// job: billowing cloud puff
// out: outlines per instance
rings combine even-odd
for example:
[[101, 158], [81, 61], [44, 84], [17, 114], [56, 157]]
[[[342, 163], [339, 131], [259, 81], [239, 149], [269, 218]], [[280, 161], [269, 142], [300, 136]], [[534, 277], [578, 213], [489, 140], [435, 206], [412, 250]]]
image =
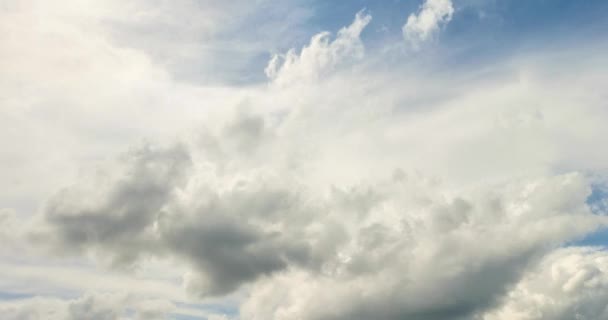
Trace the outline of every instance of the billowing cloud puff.
[[[493, 193], [475, 196], [447, 198], [435, 189], [430, 193], [420, 192], [424, 187], [410, 181], [398, 181], [387, 190], [378, 191], [378, 200], [363, 213], [337, 214], [335, 219], [340, 222], [341, 237], [336, 236], [337, 230], [324, 231], [335, 236], [332, 242], [322, 244], [335, 250], [325, 261], [319, 271], [297, 268], [254, 286], [250, 300], [244, 305], [243, 316], [248, 319], [445, 319], [470, 319], [479, 316], [499, 302], [505, 292], [524, 275], [527, 268], [564, 239], [575, 239], [605, 222], [603, 218], [591, 215], [583, 203], [588, 190], [579, 175], [567, 175], [494, 189]], [[331, 222], [318, 224], [320, 230]]]
[[589, 320], [594, 319], [603, 319], [608, 317], [608, 307], [606, 303], [608, 291], [608, 256], [605, 251], [597, 248], [564, 248], [556, 251], [544, 258], [542, 262], [522, 278], [508, 293], [502, 300], [502, 304], [495, 309], [486, 313], [481, 319], [486, 320], [505, 320], [509, 319], [518, 320], [554, 319], [560, 320], [573, 319]]
[[406, 41], [415, 49], [417, 49], [426, 41], [432, 38], [439, 30], [443, 26], [451, 21], [454, 10], [453, 5], [451, 0], [425, 0], [425, 1], [420, 10], [417, 14], [412, 14], [408, 17], [407, 21], [402, 30]]
[[289, 50], [286, 54], [277, 54], [273, 55], [265, 70], [266, 75], [275, 83], [280, 84], [287, 84], [299, 81], [315, 80], [320, 76], [327, 73], [337, 66], [347, 61], [354, 59], [361, 58], [364, 53], [364, 47], [360, 37], [362, 30], [371, 22], [372, 16], [362, 11], [357, 13], [352, 24], [339, 30], [335, 39], [331, 40], [329, 32], [322, 32], [312, 37], [309, 45], [303, 48], [298, 55], [294, 49]]

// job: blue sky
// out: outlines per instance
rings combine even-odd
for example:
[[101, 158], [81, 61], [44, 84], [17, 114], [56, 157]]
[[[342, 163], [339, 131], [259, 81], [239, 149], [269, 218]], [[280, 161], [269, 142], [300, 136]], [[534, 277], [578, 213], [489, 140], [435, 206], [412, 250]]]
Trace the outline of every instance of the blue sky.
[[[234, 24], [220, 31], [216, 36], [223, 39], [209, 39], [202, 35], [191, 34], [204, 45], [200, 57], [189, 57], [184, 61], [170, 66], [178, 79], [189, 81], [246, 84], [264, 82], [263, 67], [270, 54], [304, 46], [311, 35], [323, 31], [336, 31], [350, 22], [356, 12], [364, 9], [373, 16], [374, 20], [361, 36], [370, 50], [401, 38], [401, 28], [409, 13], [418, 9], [422, 3], [418, 1], [291, 1], [283, 5], [262, 2], [258, 9], [241, 17]], [[439, 53], [444, 56], [458, 54], [453, 59], [465, 62], [470, 59], [491, 59], [496, 56], [515, 54], [524, 50], [536, 50], [542, 47], [562, 47], [584, 44], [606, 32], [607, 24], [602, 17], [607, 13], [608, 7], [604, 1], [548, 1], [536, 0], [523, 2], [517, 1], [480, 1], [468, 0], [453, 3], [457, 14], [439, 36], [441, 40], [437, 45], [443, 48]], [[151, 49], [154, 42], [165, 37], [161, 34], [141, 34], [137, 30], [138, 39], [127, 38], [120, 44]], [[129, 25], [122, 22], [117, 27], [144, 31], [152, 26]], [[210, 63], [202, 60], [203, 54], [228, 63]], [[166, 55], [169, 51], [151, 53]], [[582, 33], [589, 34], [584, 38], [578, 37]], [[185, 62], [189, 63], [188, 68], [180, 64]], [[110, 25], [115, 23], [108, 19]]]
[[[583, 1], [560, 0], [556, 1], [535, 0], [522, 2], [513, 0], [495, 1], [484, 1], [466, 0], [453, 3], [457, 14], [439, 36], [442, 40], [437, 43], [440, 57], [454, 59], [459, 63], [466, 63], [472, 60], [492, 61], [527, 51], [533, 51], [548, 48], [563, 50], [575, 46], [588, 45], [602, 39], [608, 29], [608, 23], [603, 19], [608, 11], [608, 4], [601, 0]], [[364, 9], [373, 16], [374, 20], [361, 36], [370, 50], [401, 38], [401, 29], [408, 13], [417, 10], [421, 5], [420, 1], [359, 1], [296, 1], [297, 9], [303, 11], [294, 15], [292, 24], [287, 23], [285, 27], [289, 29], [289, 36], [273, 38], [271, 47], [257, 52], [235, 52], [230, 50], [216, 53], [223, 54], [226, 58], [243, 59], [247, 62], [238, 70], [223, 70], [221, 66], [216, 66], [213, 70], [219, 73], [237, 73], [228, 80], [243, 83], [265, 81], [260, 67], [267, 60], [270, 52], [285, 51], [290, 48], [303, 46], [309, 41], [309, 35], [324, 31], [336, 31], [351, 22], [355, 13]], [[262, 10], [261, 14], [246, 17], [241, 26], [263, 23], [273, 19], [285, 19], [286, 13], [282, 10]], [[251, 38], [264, 41], [275, 34], [261, 33], [258, 28], [229, 29], [225, 36], [239, 38]], [[588, 36], [580, 37], [581, 33]]]

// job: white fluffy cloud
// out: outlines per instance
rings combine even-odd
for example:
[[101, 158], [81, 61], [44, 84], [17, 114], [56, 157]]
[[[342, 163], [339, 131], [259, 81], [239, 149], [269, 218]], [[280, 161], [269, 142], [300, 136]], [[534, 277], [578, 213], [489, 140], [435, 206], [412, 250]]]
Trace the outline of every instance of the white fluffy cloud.
[[481, 319], [486, 320], [504, 320], [508, 319], [519, 320], [554, 319], [562, 320], [569, 319], [589, 320], [594, 319], [605, 319], [608, 315], [608, 306], [606, 305], [608, 280], [608, 256], [605, 251], [595, 248], [569, 248], [557, 250], [549, 255], [537, 266], [522, 278], [519, 282], [503, 299], [504, 304], [485, 314]]
[[303, 48], [298, 56], [294, 48], [284, 54], [275, 54], [270, 60], [265, 70], [266, 75], [276, 83], [282, 85], [293, 83], [299, 81], [304, 81], [317, 80], [319, 76], [329, 73], [337, 66], [347, 61], [354, 59], [361, 58], [364, 53], [364, 47], [359, 36], [363, 30], [370, 22], [372, 18], [371, 15], [361, 12], [357, 13], [352, 24], [339, 30], [335, 39], [331, 40], [329, 32], [322, 32], [312, 37], [309, 45]]
[[[584, 204], [585, 184], [578, 175], [568, 175], [537, 181], [494, 189], [491, 194], [473, 198], [463, 197], [448, 198], [433, 188], [424, 193], [424, 187], [406, 180], [401, 180], [384, 192], [371, 189], [376, 196], [362, 213], [347, 211], [340, 215], [338, 209], [331, 210], [335, 218], [315, 223], [316, 238], [333, 237], [322, 243], [323, 247], [333, 249], [320, 271], [297, 269], [277, 276], [271, 281], [263, 281], [253, 288], [250, 300], [245, 303], [243, 317], [249, 319], [267, 318], [280, 319], [469, 319], [479, 316], [482, 311], [498, 303], [503, 293], [524, 274], [527, 267], [565, 239], [573, 239], [606, 222], [604, 218], [590, 215]], [[353, 203], [357, 198], [353, 194], [350, 199]], [[366, 208], [357, 201], [357, 208]], [[581, 228], [572, 228], [575, 222]]]
[[443, 26], [450, 22], [454, 13], [453, 5], [451, 0], [426, 0], [417, 14], [412, 14], [408, 17], [407, 21], [402, 30], [406, 41], [415, 49], [417, 49], [425, 42], [431, 39], [439, 30]]

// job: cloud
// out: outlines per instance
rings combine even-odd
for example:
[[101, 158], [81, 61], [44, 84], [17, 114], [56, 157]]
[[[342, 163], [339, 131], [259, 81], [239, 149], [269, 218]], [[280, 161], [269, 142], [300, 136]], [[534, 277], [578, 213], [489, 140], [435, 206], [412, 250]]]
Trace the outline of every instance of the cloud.
[[419, 49], [422, 44], [431, 39], [439, 30], [443, 26], [451, 21], [454, 10], [451, 0], [425, 0], [418, 13], [410, 15], [402, 29], [406, 42], [414, 49]]
[[569, 319], [602, 319], [608, 316], [608, 309], [605, 303], [607, 298], [608, 272], [606, 265], [608, 257], [603, 250], [596, 248], [564, 248], [555, 251], [549, 255], [537, 266], [522, 278], [514, 288], [510, 290], [504, 299], [504, 303], [495, 309], [488, 312], [480, 318], [484, 320], [503, 320], [510, 319], [517, 320], [550, 319], [564, 320]]
[[81, 183], [81, 187], [73, 187], [62, 191], [50, 201], [46, 210], [45, 218], [51, 231], [33, 235], [39, 241], [48, 242], [47, 235], [53, 238], [64, 247], [70, 250], [93, 249], [99, 247], [112, 248], [112, 263], [128, 263], [134, 259], [141, 250], [136, 249], [152, 239], [145, 238], [156, 216], [160, 214], [163, 206], [183, 176], [188, 166], [189, 160], [187, 153], [179, 146], [155, 150], [145, 146], [125, 155], [120, 166], [106, 176], [103, 172], [99, 175], [100, 179]]
[[312, 37], [308, 46], [305, 46], [298, 55], [294, 49], [289, 50], [286, 54], [281, 55], [277, 54], [273, 55], [265, 69], [265, 73], [275, 83], [283, 85], [300, 81], [314, 80], [346, 61], [363, 57], [364, 51], [364, 47], [359, 36], [363, 30], [370, 22], [372, 17], [363, 11], [359, 11], [356, 15], [352, 24], [339, 30], [335, 39], [331, 40], [329, 32], [322, 32]]
[[[249, 300], [245, 302], [242, 312], [244, 318], [306, 319], [472, 319], [500, 302], [504, 293], [526, 273], [529, 265], [533, 265], [546, 253], [565, 239], [578, 237], [606, 222], [603, 218], [592, 215], [583, 202], [589, 191], [580, 176], [574, 174], [494, 188], [492, 193], [475, 196], [460, 196], [447, 200], [434, 188], [421, 195], [409, 194], [425, 188], [413, 182], [399, 182], [380, 193], [380, 200], [361, 216], [340, 215], [343, 236], [334, 238], [335, 252], [326, 257], [321, 271], [313, 271], [300, 268], [278, 275], [269, 281], [262, 281], [254, 286]], [[336, 234], [329, 223], [318, 222], [320, 226], [328, 225], [324, 232]], [[574, 222], [588, 225], [578, 230], [571, 228]], [[545, 201], [549, 198], [561, 200]]]
[[[121, 226], [107, 229], [113, 232], [107, 237], [99, 237], [105, 229], [105, 218], [88, 219], [94, 210], [60, 210], [74, 207], [63, 196], [64, 206], [50, 206], [47, 220], [56, 235], [70, 235], [78, 229], [78, 248], [65, 240], [75, 237], [61, 237], [60, 245], [72, 250], [93, 250], [102, 256], [135, 258], [144, 255], [170, 256], [182, 260], [193, 268], [184, 279], [188, 291], [201, 297], [228, 294], [248, 284], [255, 285], [242, 313], [247, 317], [279, 318], [285, 308], [294, 310], [292, 315], [304, 319], [329, 319], [364, 318], [395, 319], [404, 317], [442, 319], [449, 314], [467, 318], [493, 306], [512, 283], [516, 282], [528, 266], [544, 255], [551, 248], [580, 237], [606, 223], [605, 218], [592, 214], [585, 201], [592, 190], [584, 177], [576, 173], [483, 188], [476, 192], [451, 195], [439, 185], [402, 174], [373, 185], [339, 188], [325, 196], [287, 179], [282, 181], [280, 173], [260, 173], [256, 167], [241, 171], [236, 181], [227, 180], [208, 165], [191, 170], [182, 186], [167, 182], [166, 176], [177, 177], [174, 160], [183, 158], [162, 152], [136, 161], [124, 156], [124, 162], [135, 164], [128, 179], [117, 180], [108, 190], [123, 190], [125, 185], [150, 190], [153, 171], [173, 193], [162, 192], [152, 200], [145, 197], [141, 201], [154, 206], [140, 210], [116, 210], [139, 202], [141, 192], [130, 192], [108, 209], [100, 210], [106, 218], [119, 213]], [[270, 311], [259, 310], [258, 306], [269, 305], [264, 289], [296, 286], [300, 282], [304, 286], [296, 301], [285, 300]], [[332, 307], [324, 310], [315, 305], [316, 298], [327, 293], [330, 287], [333, 296], [322, 299]], [[76, 229], [64, 219], [53, 218], [68, 216], [74, 221], [90, 221]], [[369, 297], [353, 293], [352, 288], [367, 292]], [[158, 164], [148, 159], [167, 161], [172, 165]], [[190, 167], [187, 163], [177, 161], [177, 166]], [[480, 234], [485, 238], [485, 245], [478, 242]], [[456, 294], [468, 288], [467, 295]]]
[[[198, 275], [187, 283], [197, 295], [213, 295], [230, 293], [243, 283], [264, 275], [287, 267], [287, 259], [301, 259], [305, 249], [295, 241], [251, 223], [243, 223], [244, 219], [252, 220], [257, 215], [262, 223], [267, 216], [285, 214], [284, 210], [298, 210], [296, 196], [284, 186], [256, 185], [262, 182], [256, 179], [250, 182], [242, 181], [220, 193], [208, 185], [198, 185], [196, 178], [213, 172], [193, 172], [189, 151], [182, 146], [159, 147], [146, 145], [122, 155], [116, 162], [74, 185], [61, 191], [49, 201], [42, 220], [29, 236], [36, 242], [53, 247], [68, 253], [92, 253], [102, 261], [115, 266], [130, 266], [142, 256], [167, 254], [182, 258], [193, 265]], [[227, 150], [226, 145], [237, 148], [238, 154], [227, 153], [228, 157], [239, 156], [257, 147], [250, 134], [242, 135], [240, 130], [260, 130], [260, 120], [254, 116], [240, 115], [235, 121], [227, 124], [220, 132], [224, 137], [220, 149]], [[222, 163], [227, 155], [223, 155], [219, 158], [210, 157], [205, 161]], [[180, 193], [197, 197], [191, 200], [180, 198]], [[248, 145], [243, 145], [241, 139], [246, 137]], [[183, 183], [195, 183], [191, 187]]]
[[[115, 154], [132, 144], [132, 137], [162, 140], [162, 136], [177, 131], [171, 128], [187, 126], [200, 119], [201, 101], [211, 102], [221, 96], [222, 103], [229, 102], [220, 91], [195, 88], [175, 81], [166, 67], [159, 63], [143, 50], [117, 44], [108, 33], [108, 23], [114, 19], [152, 20], [140, 23], [156, 23], [148, 14], [154, 5], [141, 3], [126, 4], [113, 1], [89, 1], [86, 6], [70, 1], [50, 5], [35, 0], [26, 3], [4, 6], [0, 9], [2, 51], [0, 57], [2, 96], [0, 144], [5, 147], [5, 155], [0, 160], [3, 166], [12, 168], [1, 172], [2, 203], [24, 215], [34, 214], [46, 198], [74, 178], [80, 163], [101, 161], [109, 154]], [[138, 38], [132, 34], [124, 32], [122, 36]], [[184, 115], [190, 119], [187, 124], [181, 120]]]
[[[298, 201], [291, 191], [273, 186], [255, 186], [263, 181], [253, 180], [239, 185], [220, 193], [197, 192], [204, 200], [193, 206], [181, 205], [183, 212], [171, 212], [158, 221], [161, 236], [172, 253], [184, 258], [194, 266], [195, 272], [185, 279], [187, 288], [196, 295], [204, 296], [208, 295], [227, 294], [237, 289], [244, 283], [250, 282], [262, 276], [286, 269], [291, 263], [306, 260], [308, 254], [305, 239], [297, 239], [296, 235], [291, 235], [280, 226], [288, 222], [283, 219], [296, 215], [300, 209]], [[273, 229], [271, 224], [278, 224]]]
[[[351, 319], [499, 320], [548, 314], [566, 318], [603, 316], [598, 300], [604, 297], [602, 253], [591, 249], [559, 249], [606, 225], [594, 173], [604, 169], [608, 154], [594, 142], [608, 133], [603, 92], [605, 56], [578, 47], [571, 56], [553, 50], [469, 68], [428, 68], [413, 62], [396, 63], [379, 51], [365, 52], [361, 34], [372, 18], [362, 11], [333, 37], [328, 33], [317, 34], [301, 51], [274, 56], [267, 68], [268, 85], [232, 88], [205, 88], [175, 81], [147, 52], [167, 38], [120, 48], [98, 31], [53, 16], [47, 22], [76, 47], [43, 55], [25, 49], [33, 65], [31, 69], [15, 54], [20, 43], [10, 42], [12, 60], [3, 66], [20, 80], [4, 79], [14, 102], [32, 107], [30, 114], [12, 105], [9, 113], [24, 128], [36, 128], [39, 135], [52, 137], [64, 129], [68, 138], [47, 143], [39, 158], [73, 149], [83, 153], [78, 164], [67, 163], [50, 171], [64, 177], [57, 181], [35, 171], [25, 180], [66, 186], [54, 193], [33, 219], [11, 209], [0, 210], [0, 239], [46, 252], [37, 256], [17, 250], [2, 251], [0, 290], [38, 295], [75, 296], [86, 290], [128, 292], [135, 300], [99, 297], [98, 293], [71, 300], [36, 298], [4, 302], [0, 308], [12, 314], [37, 314], [51, 310], [64, 316], [163, 318], [168, 311], [211, 318], [332, 320]], [[454, 13], [450, 2], [429, 1], [408, 22], [420, 41], [428, 41]], [[159, 11], [143, 11], [140, 23], [128, 20], [118, 31], [159, 23]], [[118, 148], [133, 141], [134, 132], [150, 134], [152, 141], [126, 151], [114, 158]], [[174, 33], [189, 33], [187, 20], [167, 21]], [[23, 95], [41, 99], [29, 105], [19, 94], [19, 83], [31, 83]], [[29, 41], [44, 39], [44, 32], [32, 25]], [[197, 120], [201, 122], [193, 131], [174, 139], [174, 131], [186, 130]], [[66, 52], [74, 53], [76, 66], [60, 62]], [[189, 6], [178, 6], [172, 14], [189, 16]], [[66, 125], [50, 126], [60, 113]], [[111, 147], [97, 147], [105, 139], [112, 139]], [[22, 141], [18, 130], [8, 140]], [[143, 307], [148, 297], [160, 300]], [[53, 74], [62, 75], [65, 82], [55, 81]], [[17, 19], [21, 28], [28, 19]], [[32, 149], [27, 138], [23, 149]], [[75, 106], [89, 106], [85, 113]], [[51, 71], [38, 73], [39, 66]]]
[[149, 319], [154, 320], [167, 319], [168, 314], [176, 308], [170, 302], [155, 300], [137, 300], [124, 295], [98, 294], [91, 294], [72, 300], [65, 300], [46, 298], [29, 298], [8, 302], [0, 302], [0, 312], [5, 320], [34, 320], [38, 319], [61, 320], [77, 320], [81, 319], [102, 320], [138, 320]]

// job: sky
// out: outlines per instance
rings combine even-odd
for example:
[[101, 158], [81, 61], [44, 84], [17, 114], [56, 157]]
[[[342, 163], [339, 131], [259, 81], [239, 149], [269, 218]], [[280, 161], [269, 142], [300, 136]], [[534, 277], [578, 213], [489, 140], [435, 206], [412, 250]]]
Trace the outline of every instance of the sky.
[[608, 2], [600, 0], [388, 0], [384, 1], [258, 0], [213, 1], [209, 0], [56, 0], [0, 1], [0, 318], [11, 320], [140, 320], [144, 319], [201, 320], [608, 320], [608, 149], [604, 148], [608, 130]]

